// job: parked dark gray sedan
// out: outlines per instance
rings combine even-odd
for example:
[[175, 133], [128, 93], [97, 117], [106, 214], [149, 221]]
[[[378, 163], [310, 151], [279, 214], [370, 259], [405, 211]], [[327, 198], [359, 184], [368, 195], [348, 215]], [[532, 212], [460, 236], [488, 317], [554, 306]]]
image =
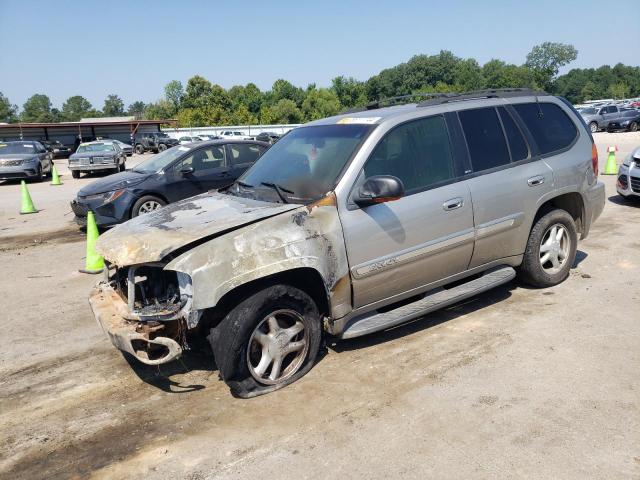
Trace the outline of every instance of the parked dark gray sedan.
[[53, 154], [47, 150], [40, 142], [32, 141], [13, 141], [11, 142], [0, 142], [0, 180], [17, 179], [33, 179], [37, 181], [42, 180], [46, 175], [51, 174]]

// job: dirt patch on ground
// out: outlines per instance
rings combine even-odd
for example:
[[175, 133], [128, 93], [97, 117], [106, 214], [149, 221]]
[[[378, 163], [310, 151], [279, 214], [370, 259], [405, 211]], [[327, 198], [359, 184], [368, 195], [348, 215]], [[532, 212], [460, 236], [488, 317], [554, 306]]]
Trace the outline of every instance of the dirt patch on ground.
[[85, 235], [80, 228], [73, 226], [67, 226], [59, 230], [17, 235], [0, 235], [0, 251], [6, 251], [21, 250], [25, 248], [35, 247], [46, 243], [53, 244], [58, 244], [80, 242], [85, 240]]

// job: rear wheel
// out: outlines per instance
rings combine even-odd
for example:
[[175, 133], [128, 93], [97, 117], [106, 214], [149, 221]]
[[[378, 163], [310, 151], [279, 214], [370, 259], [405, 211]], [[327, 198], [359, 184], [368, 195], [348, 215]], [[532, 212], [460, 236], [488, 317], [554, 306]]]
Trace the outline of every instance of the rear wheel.
[[229, 312], [219, 325], [212, 329], [208, 336], [221, 377], [226, 382], [234, 396], [248, 398], [267, 393], [292, 383], [307, 373], [312, 367], [317, 357], [321, 341], [321, 321], [318, 309], [311, 297], [299, 289], [286, 285], [275, 285], [262, 289], [241, 302]]
[[521, 280], [533, 286], [542, 288], [554, 286], [565, 280], [575, 259], [577, 247], [577, 232], [573, 218], [564, 210], [556, 209], [541, 217], [533, 227], [530, 234], [522, 263], [518, 270], [518, 275]]
[[140, 155], [144, 154], [145, 152], [145, 151], [144, 147], [140, 144], [139, 144], [135, 146], [135, 152]]
[[589, 125], [590, 130], [592, 133], [596, 133], [598, 130], [598, 126], [597, 122], [591, 122]]
[[158, 209], [167, 204], [165, 201], [157, 197], [149, 195], [146, 195], [137, 200], [133, 205], [132, 210], [131, 217], [135, 217]]

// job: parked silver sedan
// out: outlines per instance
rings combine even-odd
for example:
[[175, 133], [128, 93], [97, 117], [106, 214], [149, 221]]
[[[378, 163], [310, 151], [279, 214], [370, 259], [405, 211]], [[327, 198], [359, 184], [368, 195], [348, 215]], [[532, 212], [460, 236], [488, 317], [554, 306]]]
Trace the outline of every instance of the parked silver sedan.
[[53, 163], [53, 154], [47, 150], [40, 142], [32, 141], [20, 141], [0, 142], [0, 180], [21, 179], [32, 179], [40, 182], [45, 176], [51, 174]]
[[640, 197], [640, 147], [638, 147], [627, 156], [622, 164], [619, 168], [616, 189], [619, 194], [626, 198], [631, 196]]

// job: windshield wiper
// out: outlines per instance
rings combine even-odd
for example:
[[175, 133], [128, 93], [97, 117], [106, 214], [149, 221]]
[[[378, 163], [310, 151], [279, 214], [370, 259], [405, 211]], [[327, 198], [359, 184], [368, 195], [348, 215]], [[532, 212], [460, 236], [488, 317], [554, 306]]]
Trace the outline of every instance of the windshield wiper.
[[239, 180], [238, 181], [237, 179], [235, 183], [245, 188], [254, 188], [254, 186]]
[[282, 192], [286, 192], [290, 194], [293, 194], [294, 192], [271, 182], [261, 182], [261, 186], [262, 185], [272, 188], [276, 191], [278, 195], [281, 199], [283, 203], [289, 203], [285, 196]]

